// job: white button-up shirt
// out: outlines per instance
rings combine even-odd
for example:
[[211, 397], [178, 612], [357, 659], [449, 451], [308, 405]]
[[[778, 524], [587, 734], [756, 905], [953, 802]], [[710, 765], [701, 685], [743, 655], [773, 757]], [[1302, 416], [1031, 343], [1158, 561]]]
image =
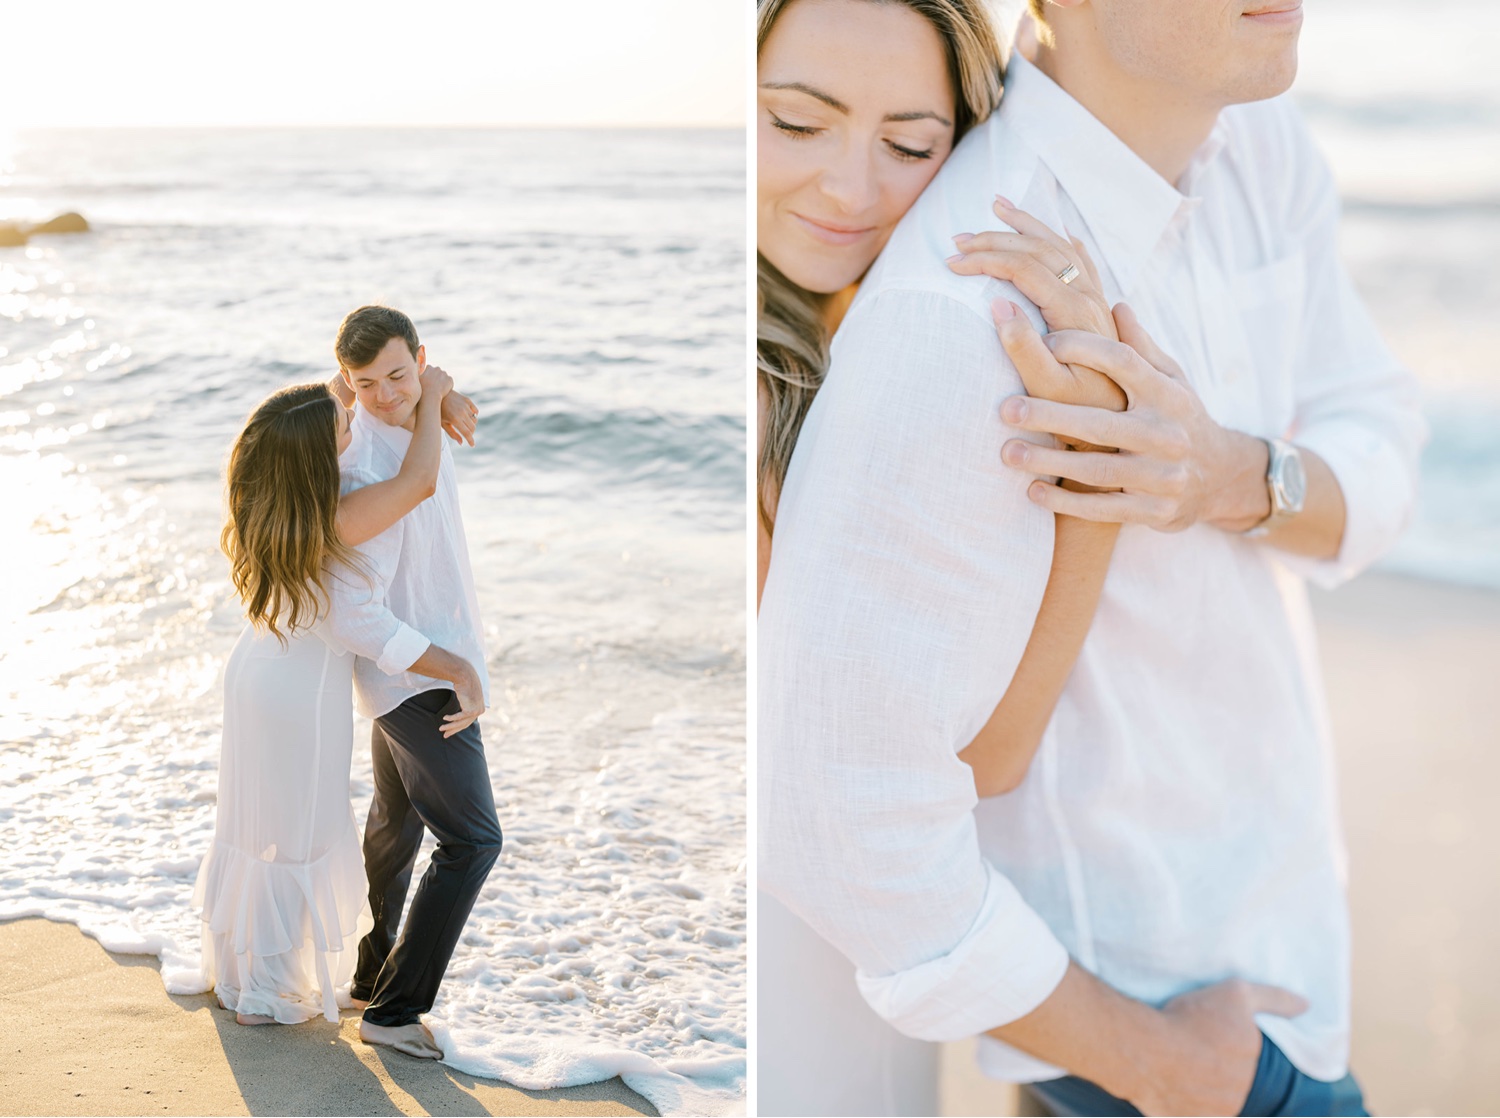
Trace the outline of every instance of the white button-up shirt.
[[[444, 437], [436, 492], [392, 527], [356, 548], [368, 569], [364, 574], [340, 569], [331, 580], [331, 610], [323, 631], [335, 643], [357, 654], [354, 671], [356, 704], [361, 714], [375, 719], [420, 692], [451, 687], [451, 683], [406, 671], [433, 643], [469, 661], [479, 675], [488, 705], [488, 679], [482, 629], [463, 525], [451, 451]], [[371, 417], [363, 408], [355, 407], [352, 442], [340, 458], [342, 493], [396, 477], [411, 441], [412, 433]]]
[[[830, 371], [801, 433], [779, 504], [771, 568], [759, 617], [760, 881], [855, 961], [865, 998], [902, 1032], [936, 1041], [972, 1036], [1026, 1014], [1051, 994], [1071, 957], [1121, 991], [1152, 1004], [1230, 975], [1285, 986], [1311, 1000], [1302, 1017], [1258, 1022], [1302, 1071], [1337, 1079], [1347, 1067], [1350, 957], [1342, 849], [1327, 724], [1303, 575], [1330, 584], [1356, 573], [1389, 546], [1410, 514], [1423, 429], [1415, 381], [1386, 351], [1336, 255], [1337, 193], [1288, 99], [1231, 108], [1175, 188], [1036, 68], [1016, 56], [999, 113], [967, 137], [895, 232], [834, 339]], [[1001, 464], [1001, 401], [1025, 390], [995, 336], [988, 304], [1002, 294], [1042, 319], [1010, 285], [948, 271], [953, 235], [997, 227], [990, 205], [996, 192], [1090, 248], [1111, 302], [1127, 300], [1223, 425], [1260, 436], [1284, 436], [1328, 462], [1348, 504], [1342, 551], [1326, 563], [1300, 559], [1203, 524], [1173, 536], [1135, 525], [1122, 528], [1094, 623], [1025, 781], [1013, 794], [977, 801], [970, 770], [957, 758], [1004, 693], [1027, 642], [1049, 574], [1054, 516], [1025, 499], [1029, 475]], [[1024, 1081], [1061, 1071], [988, 1038], [981, 1057], [991, 1075]]]

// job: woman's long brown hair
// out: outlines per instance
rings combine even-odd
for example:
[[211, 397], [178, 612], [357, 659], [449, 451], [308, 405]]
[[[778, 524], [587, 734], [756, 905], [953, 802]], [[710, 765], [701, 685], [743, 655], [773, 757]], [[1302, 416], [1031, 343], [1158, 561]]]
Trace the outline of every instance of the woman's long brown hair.
[[322, 383], [283, 388], [264, 401], [251, 416], [230, 452], [227, 475], [227, 518], [219, 541], [231, 564], [231, 578], [254, 627], [267, 629], [284, 643], [287, 635], [315, 624], [328, 608], [327, 565], [331, 559], [360, 570], [358, 556], [338, 538], [336, 522], [340, 493], [337, 447], [337, 409], [341, 406]]

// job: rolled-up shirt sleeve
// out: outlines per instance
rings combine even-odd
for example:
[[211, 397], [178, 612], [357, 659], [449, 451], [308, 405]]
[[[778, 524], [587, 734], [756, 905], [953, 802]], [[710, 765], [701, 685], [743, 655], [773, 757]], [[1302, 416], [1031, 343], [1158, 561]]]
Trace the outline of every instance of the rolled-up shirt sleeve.
[[[394, 526], [355, 548], [360, 561], [357, 569], [341, 563], [333, 563], [329, 578], [330, 610], [324, 629], [340, 646], [375, 663], [380, 671], [392, 675], [407, 671], [432, 644], [428, 638], [395, 616], [386, 599], [399, 560], [404, 526], [400, 520]], [[345, 471], [340, 488], [345, 494], [379, 480], [358, 471]]]
[[1284, 554], [1283, 561], [1296, 572], [1325, 587], [1344, 582], [1369, 566], [1392, 546], [1411, 517], [1417, 494], [1420, 451], [1426, 437], [1418, 381], [1389, 351], [1340, 258], [1338, 248], [1340, 206], [1335, 181], [1298, 115], [1288, 110], [1288, 126], [1296, 173], [1289, 178], [1297, 184], [1286, 220], [1292, 229], [1302, 229], [1308, 293], [1295, 372], [1296, 394], [1292, 442], [1315, 453], [1332, 469], [1347, 506], [1344, 533], [1338, 555], [1324, 561]]
[[999, 446], [1013, 433], [998, 419], [1001, 400], [1023, 390], [988, 321], [974, 307], [936, 292], [893, 290], [856, 303], [836, 340], [829, 374], [805, 423], [777, 512], [771, 563], [758, 625], [759, 881], [854, 962], [865, 1000], [900, 1031], [927, 1040], [967, 1037], [1024, 1016], [1051, 994], [1068, 966], [1067, 951], [1006, 878], [981, 856], [973, 811], [977, 800], [971, 771], [955, 754], [976, 734], [1005, 690], [1025, 649], [1049, 574], [1054, 529], [1051, 515], [1025, 499], [1026, 475], [1002, 466]]

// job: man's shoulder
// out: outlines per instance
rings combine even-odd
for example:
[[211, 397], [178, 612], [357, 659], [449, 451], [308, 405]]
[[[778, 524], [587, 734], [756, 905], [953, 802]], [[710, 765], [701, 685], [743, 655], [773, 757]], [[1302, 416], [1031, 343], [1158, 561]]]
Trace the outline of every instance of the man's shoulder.
[[1282, 231], [1294, 237], [1337, 207], [1337, 189], [1331, 170], [1294, 99], [1288, 93], [1267, 100], [1231, 106], [1221, 113], [1228, 150], [1244, 179], [1267, 206]]
[[351, 427], [351, 443], [339, 457], [338, 462], [344, 492], [393, 477], [400, 471], [401, 459], [387, 444], [375, 436], [362, 424], [357, 422]]
[[1041, 165], [1035, 152], [1002, 114], [997, 114], [968, 133], [900, 222], [861, 287], [859, 299], [871, 299], [888, 292], [902, 290], [942, 295], [967, 305], [987, 323], [989, 298], [982, 278], [955, 275], [944, 262], [955, 252], [954, 235], [1004, 228], [992, 208], [996, 194], [1016, 199], [1026, 198]]

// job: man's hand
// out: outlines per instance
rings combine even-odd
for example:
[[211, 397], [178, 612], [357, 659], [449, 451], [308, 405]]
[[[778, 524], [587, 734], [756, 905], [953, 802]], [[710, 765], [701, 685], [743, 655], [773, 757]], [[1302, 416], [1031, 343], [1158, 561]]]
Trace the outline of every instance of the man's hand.
[[991, 1036], [1092, 1082], [1150, 1115], [1237, 1115], [1244, 1106], [1257, 1068], [1262, 1038], [1253, 1016], [1258, 1012], [1293, 1017], [1307, 1010], [1306, 1000], [1283, 989], [1231, 979], [1181, 995], [1157, 1010], [1122, 994], [1073, 962], [1057, 987], [1032, 1013], [990, 1031]]
[[1043, 339], [1054, 361], [1064, 365], [1082, 365], [1108, 375], [1125, 391], [1129, 404], [1123, 414], [1015, 396], [1004, 403], [1001, 416], [1014, 427], [1053, 434], [1067, 442], [1119, 448], [1119, 453], [1079, 452], [1038, 447], [1022, 440], [1011, 440], [1002, 447], [1002, 460], [1013, 467], [1115, 492], [1076, 493], [1038, 481], [1029, 486], [1028, 497], [1054, 512], [1096, 521], [1145, 524], [1162, 531], [1179, 532], [1201, 521], [1235, 531], [1253, 526], [1271, 511], [1264, 480], [1268, 452], [1262, 440], [1221, 427], [1207, 412], [1177, 363], [1157, 347], [1127, 306], [1119, 304], [1114, 311], [1121, 341], [1112, 342], [1093, 334], [1070, 331], [1051, 334]]
[[1264, 1039], [1253, 1018], [1258, 1012], [1293, 1018], [1308, 1009], [1305, 999], [1280, 988], [1231, 979], [1178, 996], [1162, 1007], [1163, 1042], [1146, 1064], [1143, 1080], [1128, 1099], [1147, 1115], [1237, 1115], [1242, 1111], [1253, 1084]]
[[477, 427], [478, 408], [470, 398], [455, 390], [450, 392], [444, 397], [442, 405], [442, 424], [444, 429], [455, 442], [466, 442], [472, 448]]
[[444, 716], [441, 732], [444, 737], [448, 738], [465, 729], [475, 721], [485, 710], [482, 687], [477, 674], [472, 668], [465, 664], [466, 671], [456, 673], [461, 677], [452, 680], [460, 706], [460, 711]]
[[475, 668], [465, 659], [437, 645], [430, 644], [421, 656], [408, 667], [407, 671], [450, 682], [453, 686], [460, 705], [459, 712], [444, 716], [440, 731], [445, 738], [450, 737], [471, 725], [485, 710], [482, 684]]

